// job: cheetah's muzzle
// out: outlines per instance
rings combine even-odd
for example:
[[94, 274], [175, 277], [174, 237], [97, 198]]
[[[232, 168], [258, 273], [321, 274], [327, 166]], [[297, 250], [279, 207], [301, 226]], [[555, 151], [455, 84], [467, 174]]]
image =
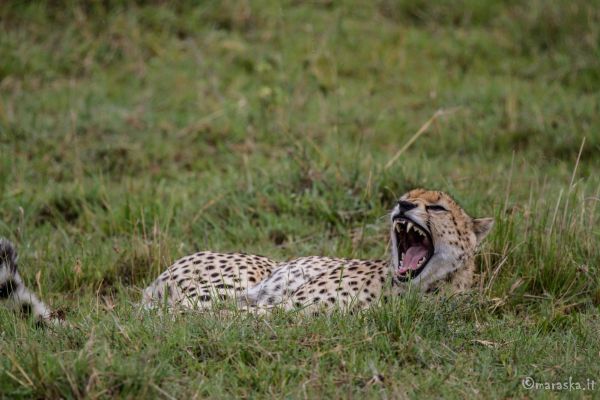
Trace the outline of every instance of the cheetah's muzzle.
[[432, 238], [428, 230], [411, 220], [405, 217], [399, 217], [393, 219], [394, 227], [394, 231], [396, 236], [398, 247], [399, 264], [396, 273], [401, 281], [407, 281], [415, 278], [422, 272], [434, 253], [434, 247]]

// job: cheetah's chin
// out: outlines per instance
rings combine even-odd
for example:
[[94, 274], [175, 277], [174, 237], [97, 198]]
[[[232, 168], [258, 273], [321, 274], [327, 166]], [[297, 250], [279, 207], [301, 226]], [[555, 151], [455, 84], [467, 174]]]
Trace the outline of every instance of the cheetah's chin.
[[423, 227], [412, 220], [405, 217], [394, 218], [394, 231], [396, 238], [399, 261], [396, 273], [398, 277], [401, 281], [407, 281], [415, 278], [422, 272], [433, 255], [434, 249], [433, 241], [430, 233]]

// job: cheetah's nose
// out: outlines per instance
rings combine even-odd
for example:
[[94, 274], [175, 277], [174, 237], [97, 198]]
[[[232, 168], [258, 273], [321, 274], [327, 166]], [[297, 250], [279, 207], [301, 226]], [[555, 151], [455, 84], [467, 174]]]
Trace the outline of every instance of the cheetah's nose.
[[398, 203], [401, 213], [403, 213], [411, 210], [412, 209], [417, 207], [417, 205], [413, 203], [408, 201], [400, 200]]

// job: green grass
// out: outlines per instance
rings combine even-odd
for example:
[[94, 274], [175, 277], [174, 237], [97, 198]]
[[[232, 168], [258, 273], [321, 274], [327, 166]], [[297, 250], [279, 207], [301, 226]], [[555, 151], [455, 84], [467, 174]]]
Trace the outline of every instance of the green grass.
[[[539, 382], [594, 379], [600, 387], [600, 214], [600, 2], [579, 0], [547, 2], [381, 0], [377, 1], [253, 2], [74, 2], [2, 2], [0, 16], [0, 233], [18, 244], [23, 278], [54, 308], [63, 310], [76, 329], [47, 332], [0, 309], [0, 398], [232, 398], [414, 398], [431, 397], [472, 398], [594, 396], [591, 392], [526, 391], [520, 381], [529, 375]], [[479, 284], [467, 295], [450, 298], [409, 296], [359, 315], [305, 318], [283, 313], [264, 319], [241, 315], [230, 318], [193, 314], [167, 318], [138, 314], [139, 291], [176, 258], [200, 249], [255, 252], [280, 260], [305, 255], [372, 258], [387, 256], [387, 213], [400, 193], [418, 186], [450, 191], [472, 216], [494, 216], [497, 222], [478, 259]], [[455, 111], [437, 119], [389, 169], [384, 166], [438, 109]]]

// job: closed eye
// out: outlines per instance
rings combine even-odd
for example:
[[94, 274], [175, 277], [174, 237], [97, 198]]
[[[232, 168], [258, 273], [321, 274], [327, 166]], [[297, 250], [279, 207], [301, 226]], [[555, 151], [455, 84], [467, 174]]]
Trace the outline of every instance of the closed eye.
[[438, 211], [447, 212], [448, 210], [444, 207], [440, 205], [430, 205], [425, 208], [429, 211]]

